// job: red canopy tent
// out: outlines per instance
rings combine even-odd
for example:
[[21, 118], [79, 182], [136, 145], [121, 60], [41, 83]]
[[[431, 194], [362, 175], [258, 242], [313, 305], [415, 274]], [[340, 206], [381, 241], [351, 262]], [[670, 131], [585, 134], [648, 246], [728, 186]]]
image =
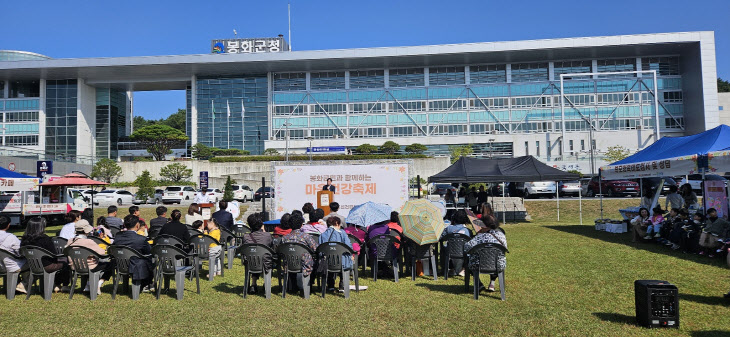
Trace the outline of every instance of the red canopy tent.
[[94, 180], [85, 177], [79, 174], [72, 173], [63, 176], [63, 177], [39, 184], [39, 186], [93, 186], [108, 185], [108, 183]]

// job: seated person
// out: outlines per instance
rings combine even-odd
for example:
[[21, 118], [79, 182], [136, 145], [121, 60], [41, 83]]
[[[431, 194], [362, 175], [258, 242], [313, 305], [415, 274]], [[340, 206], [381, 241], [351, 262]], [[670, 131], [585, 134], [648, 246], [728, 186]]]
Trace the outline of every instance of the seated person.
[[291, 232], [290, 223], [290, 214], [288, 213], [284, 213], [281, 218], [279, 223], [280, 224], [275, 227], [273, 232], [273, 236], [278, 237], [282, 237], [290, 233]]
[[118, 230], [120, 230], [124, 227], [122, 219], [118, 218], [117, 216], [118, 210], [117, 206], [112, 205], [107, 208], [107, 212], [108, 214], [106, 218], [106, 220], [107, 226], [112, 227]]
[[[146, 241], [146, 237], [136, 234], [140, 226], [139, 219], [133, 215], [128, 215], [124, 221], [124, 226], [127, 230], [118, 233], [114, 243], [119, 246], [125, 246], [131, 248], [144, 255], [151, 254], [151, 245]], [[131, 257], [129, 268], [133, 281], [140, 281], [142, 286], [148, 291], [151, 290], [149, 286], [152, 282], [154, 267], [150, 258], [143, 258]]]
[[138, 230], [138, 234], [147, 237], [149, 228], [148, 227], [145, 220], [140, 216], [141, 212], [140, 211], [139, 206], [134, 205], [129, 207], [128, 212], [129, 210], [129, 215], [133, 215], [137, 217], [138, 217], [140, 224], [140, 229]]
[[320, 220], [324, 217], [324, 211], [319, 208], [309, 214], [309, 222], [302, 226], [301, 230], [306, 233], [311, 233], [320, 234], [324, 232], [327, 228]]
[[[320, 245], [327, 242], [339, 242], [344, 244], [351, 248], [353, 247], [346, 232], [341, 227], [340, 217], [332, 217], [327, 220], [328, 229], [320, 235], [319, 240]], [[341, 260], [342, 262], [343, 270], [347, 271], [352, 269], [354, 257], [349, 254], [343, 254]], [[334, 290], [334, 283], [337, 273], [329, 273], [327, 281], [327, 288], [330, 290]], [[342, 279], [340, 279], [339, 289], [344, 291]]]
[[[507, 243], [505, 235], [499, 228], [499, 223], [494, 216], [487, 216], [482, 218], [482, 220], [486, 226], [486, 228], [481, 230], [477, 235], [464, 245], [464, 251], [466, 252], [473, 247], [482, 243], [497, 243], [507, 248]], [[469, 269], [475, 269], [478, 267], [478, 256], [469, 256]], [[495, 290], [494, 283], [498, 275], [494, 274], [490, 276], [490, 282], [487, 288], [487, 291], [492, 292]], [[504, 270], [506, 267], [506, 257], [502, 255], [497, 262], [500, 269]], [[478, 280], [474, 279], [476, 283]]]
[[62, 228], [58, 234], [58, 236], [63, 238], [67, 240], [71, 240], [75, 235], [75, 229], [76, 223], [81, 220], [81, 212], [75, 210], [71, 210], [64, 216], [65, 224]]
[[725, 219], [718, 217], [717, 210], [714, 208], [709, 208], [707, 212], [708, 218], [704, 221], [705, 226], [699, 237], [699, 245], [701, 248], [699, 254], [702, 255], [706, 254], [710, 257], [714, 257], [715, 251], [722, 246], [722, 241], [730, 225]]
[[203, 227], [204, 223], [204, 221], [200, 220], [195, 220], [190, 227], [201, 232], [202, 233], [204, 229]]
[[190, 234], [186, 225], [181, 223], [180, 221], [182, 214], [178, 209], [172, 211], [171, 216], [171, 221], [165, 224], [160, 231], [158, 235], [170, 235], [175, 237], [182, 241], [185, 245], [189, 242], [190, 238]]
[[[367, 235], [366, 231], [365, 231], [359, 227], [353, 224], [349, 224], [349, 225], [346, 229], [345, 227], [345, 232], [354, 236], [360, 240], [361, 242], [365, 242], [366, 236]], [[352, 242], [353, 246], [353, 250], [359, 255], [361, 248], [358, 242]]]
[[668, 216], [665, 219], [660, 230], [661, 238], [661, 242], [671, 246], [671, 243], [668, 239], [672, 229], [674, 228], [674, 224], [679, 218], [679, 208], [673, 208], [669, 210]]
[[640, 238], [644, 238], [646, 235], [648, 226], [651, 224], [649, 212], [647, 208], [641, 207], [639, 211], [639, 214], [630, 221], [632, 233], [632, 242], [637, 242]]
[[441, 237], [442, 238], [449, 234], [458, 233], [471, 237], [471, 232], [465, 225], [470, 222], [466, 212], [462, 209], [456, 211], [452, 218], [451, 224], [445, 227], [444, 231], [442, 232]]
[[[281, 243], [296, 242], [303, 244], [313, 251], [316, 251], [317, 245], [312, 236], [303, 232], [301, 228], [304, 221], [303, 217], [299, 213], [295, 213], [290, 216], [290, 224], [292, 231], [288, 234], [282, 237]], [[312, 273], [314, 265], [314, 260], [310, 254], [304, 254], [302, 257], [302, 261], [303, 275], [297, 275], [297, 285], [299, 289], [303, 289], [302, 276], [307, 277]]]
[[219, 210], [215, 212], [210, 217], [215, 220], [221, 228], [224, 228], [229, 231], [233, 231], [234, 221], [232, 214], [226, 210], [228, 207], [228, 203], [222, 199], [219, 203]]
[[[212, 242], [209, 246], [209, 254], [216, 262], [215, 270], [216, 272], [216, 277], [221, 275], [221, 260], [217, 258], [221, 256], [222, 251], [222, 247], [219, 245]], [[210, 236], [220, 242], [221, 232], [217, 224], [215, 219], [211, 219], [211, 220], [207, 222], [206, 234]]]
[[202, 216], [201, 210], [198, 204], [196, 203], [192, 203], [188, 208], [187, 213], [185, 216], [185, 224], [191, 225], [192, 224], [196, 221], [202, 221], [204, 220]]
[[[695, 226], [699, 227], [700, 225], [689, 219], [689, 213], [686, 208], [682, 208], [679, 212], [679, 217], [676, 222], [675, 220], [674, 227], [670, 233], [669, 240], [672, 244], [671, 249], [677, 250], [683, 247], [686, 249], [686, 244]], [[699, 217], [703, 216], [700, 213]]]
[[[252, 232], [243, 236], [243, 244], [260, 244], [272, 248], [273, 238], [271, 234], [263, 230], [263, 222], [260, 214], [256, 213], [248, 215], [247, 222]], [[249, 294], [256, 294], [258, 290], [257, 287], [258, 274], [252, 274], [250, 281]], [[271, 270], [272, 266], [272, 256], [266, 254], [263, 260], [265, 270]], [[287, 222], [289, 217], [287, 215]], [[282, 216], [282, 222], [284, 219]]]
[[[30, 246], [36, 246], [47, 250], [52, 253], [56, 252], [55, 246], [52, 240], [45, 232], [46, 224], [46, 219], [39, 217], [35, 217], [29, 220], [24, 234], [19, 247]], [[56, 287], [54, 289], [55, 292], [61, 291], [65, 292], [69, 290], [68, 286], [69, 282], [70, 272], [66, 258], [42, 258], [42, 263], [45, 271], [49, 273], [57, 271], [55, 278]]]
[[161, 227], [168, 222], [168, 220], [166, 216], [168, 211], [167, 207], [163, 206], [157, 206], [156, 211], [157, 217], [153, 219], [150, 220], [150, 228], [157, 227]]
[[[9, 252], [17, 256], [20, 256], [19, 250], [21, 241], [13, 234], [8, 232], [10, 225], [10, 218], [6, 216], [0, 216], [0, 248]], [[25, 265], [26, 261], [23, 257], [17, 259], [8, 257], [3, 260], [7, 272], [13, 273], [19, 271]], [[16, 290], [22, 293], [26, 293], [25, 286], [21, 283], [19, 283]]]
[[653, 238], [657, 238], [657, 239], [661, 238], [660, 230], [664, 219], [663, 214], [666, 212], [658, 205], [653, 208], [652, 215], [650, 219], [651, 224], [647, 227], [646, 236], [643, 238], [646, 240], [650, 240]]
[[[100, 255], [106, 255], [106, 250], [102, 248], [95, 242], [87, 238], [87, 235], [93, 232], [93, 228], [85, 222], [78, 222], [76, 228], [76, 236], [68, 242], [67, 246], [72, 247], [84, 247], [90, 249]], [[101, 287], [103, 283], [113, 277], [115, 269], [113, 264], [108, 261], [104, 262], [90, 256], [87, 260], [89, 270], [93, 272], [99, 271], [103, 271], [98, 284], [93, 286], [97, 287], [97, 293], [101, 293]], [[83, 292], [87, 292], [90, 290], [88, 282]], [[69, 264], [72, 269], [74, 269], [73, 261], [69, 259]]]
[[[390, 230], [397, 232], [399, 234], [398, 239], [399, 242], [400, 242], [403, 230], [399, 223], [400, 223], [399, 217], [399, 213], [395, 211], [392, 211], [390, 217], [390, 222], [387, 224]], [[393, 244], [397, 250], [400, 248], [400, 243]]]

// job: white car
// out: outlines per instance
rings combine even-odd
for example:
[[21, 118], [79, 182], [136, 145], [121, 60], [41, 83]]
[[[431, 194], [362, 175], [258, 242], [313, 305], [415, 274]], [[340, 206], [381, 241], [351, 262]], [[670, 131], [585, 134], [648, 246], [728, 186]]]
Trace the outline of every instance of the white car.
[[218, 201], [223, 199], [223, 193], [220, 189], [214, 188], [216, 189], [209, 188], [206, 190], [206, 194], [211, 202], [213, 203], [217, 203]]
[[551, 197], [556, 194], [556, 185], [554, 181], [541, 181], [537, 182], [520, 182], [516, 183], [516, 190], [522, 193], [524, 198], [529, 198], [541, 195]]
[[124, 190], [113, 190], [107, 189], [95, 194], [94, 199], [95, 204], [98, 201], [99, 204], [106, 204], [110, 205], [114, 204], [119, 205], [128, 204], [132, 204], [134, 200], [134, 196], [131, 192]]
[[190, 186], [168, 186], [164, 191], [162, 198], [162, 203], [165, 204], [175, 203], [180, 204], [184, 200], [193, 200], [195, 196], [196, 192], [194, 188]]
[[240, 200], [238, 201], [246, 202], [254, 199], [253, 196], [254, 192], [253, 191], [249, 186], [245, 185], [232, 185], [232, 189], [235, 201], [236, 200]]

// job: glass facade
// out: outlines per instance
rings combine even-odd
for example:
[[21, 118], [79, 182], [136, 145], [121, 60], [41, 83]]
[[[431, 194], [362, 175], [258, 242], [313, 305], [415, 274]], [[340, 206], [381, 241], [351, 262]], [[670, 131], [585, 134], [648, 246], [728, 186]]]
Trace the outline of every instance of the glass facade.
[[[679, 75], [679, 58], [675, 56], [657, 57], [557, 61], [538, 63], [523, 63], [371, 70], [351, 70], [340, 76], [327, 75], [329, 79], [336, 78], [336, 84], [323, 89], [300, 90], [307, 84], [291, 86], [291, 77], [307, 79], [306, 73], [291, 73], [273, 74], [272, 139], [285, 139], [287, 124], [290, 139], [383, 138], [394, 137], [454, 136], [505, 133], [536, 133], [559, 132], [563, 129], [561, 103], [560, 74], [593, 72], [595, 62], [598, 72], [634, 71], [641, 62], [643, 70], [658, 70], [659, 123], [662, 130], [680, 130], [684, 124], [682, 81]], [[580, 75], [565, 77], [563, 101], [566, 131], [587, 131], [591, 126], [596, 130], [654, 129], [654, 114], [653, 78], [629, 73], [603, 76]]]
[[76, 78], [67, 80], [48, 80], [46, 83], [46, 130], [45, 134], [46, 146], [46, 154], [53, 157], [66, 158], [70, 159], [75, 157], [77, 153], [77, 98], [78, 86]]
[[96, 158], [105, 158], [116, 159], [118, 156], [117, 144], [120, 137], [128, 136], [126, 133], [127, 112], [128, 99], [125, 91], [111, 88], [96, 88], [96, 123], [95, 127], [96, 149]]
[[[199, 78], [196, 83], [197, 117], [197, 126], [198, 142], [210, 147], [240, 149], [247, 150], [254, 154], [262, 154], [264, 149], [264, 141], [268, 139], [268, 79], [266, 74], [228, 78]], [[283, 87], [298, 90], [299, 86], [299, 80], [306, 77], [288, 76], [280, 79], [287, 84]], [[188, 109], [189, 116], [192, 109]]]

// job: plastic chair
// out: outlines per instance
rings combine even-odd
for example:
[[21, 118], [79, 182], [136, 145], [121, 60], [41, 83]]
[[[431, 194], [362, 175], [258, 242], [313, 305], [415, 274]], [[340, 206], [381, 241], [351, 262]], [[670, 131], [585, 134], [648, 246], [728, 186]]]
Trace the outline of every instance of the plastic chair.
[[100, 264], [102, 259], [109, 259], [109, 255], [101, 255], [86, 247], [74, 246], [65, 247], [64, 253], [72, 264], [72, 280], [69, 295], [69, 299], [73, 298], [77, 280], [79, 275], [87, 279], [86, 285], [90, 283], [89, 287], [91, 300], [95, 300], [97, 297], [97, 286], [103, 270], [93, 271], [89, 268], [88, 259], [90, 257], [94, 257]]
[[56, 236], [55, 237], [51, 237], [51, 241], [52, 240], [56, 250], [55, 253], [56, 254], [61, 256], [68, 243], [68, 240], [62, 237]]
[[112, 226], [109, 227], [109, 228], [111, 236], [114, 237], [121, 231], [120, 229]]
[[[282, 298], [285, 298], [289, 279], [289, 273], [303, 273], [303, 269], [302, 256], [305, 254], [310, 254], [310, 256], [314, 257], [314, 253], [306, 246], [297, 242], [286, 242], [280, 244], [277, 249], [277, 252], [282, 261], [281, 263], [283, 276]], [[310, 293], [310, 282], [309, 282], [311, 275], [307, 276], [303, 276], [302, 281], [304, 289], [304, 298], [308, 300]]]
[[[356, 291], [359, 291], [359, 279], [357, 273], [358, 267], [356, 258], [351, 269], [352, 270], [344, 270], [344, 266], [342, 262], [342, 258], [351, 258], [350, 255], [355, 255], [355, 251], [344, 243], [331, 241], [319, 245], [316, 250], [317, 256], [320, 256], [320, 263], [322, 263], [326, 266], [323, 273], [321, 282], [322, 286], [322, 297], [325, 298], [327, 279], [329, 273], [340, 273], [343, 284], [345, 298], [349, 298], [350, 291], [349, 287], [350, 275], [351, 271], [354, 275], [354, 279], [356, 287]], [[349, 254], [350, 256], [343, 256], [343, 254]]]
[[271, 285], [272, 269], [266, 270], [264, 261], [267, 255], [273, 260], [275, 254], [273, 250], [267, 246], [260, 244], [244, 244], [241, 248], [242, 258], [245, 268], [245, 277], [243, 293], [243, 297], [246, 298], [249, 288], [251, 274], [264, 274], [266, 299], [271, 299]]
[[6, 299], [10, 300], [14, 299], [18, 282], [18, 278], [20, 273], [20, 270], [13, 272], [9, 272], [4, 262], [5, 258], [18, 259], [23, 258], [3, 249], [0, 249], [0, 274], [3, 278], [3, 283], [6, 289]]
[[197, 236], [195, 235], [205, 234], [202, 231], [188, 227], [188, 230], [190, 237]]
[[153, 226], [149, 228], [148, 233], [148, 238], [153, 240], [158, 236], [160, 231], [162, 230], [162, 226]]
[[349, 238], [352, 243], [358, 243], [360, 247], [360, 252], [357, 254], [358, 258], [358, 265], [362, 265], [362, 272], [365, 272], [367, 264], [367, 246], [364, 241], [361, 240], [355, 236], [351, 234], [347, 234]]
[[35, 246], [26, 246], [20, 248], [21, 255], [26, 258], [26, 262], [29, 267], [29, 279], [27, 283], [28, 286], [27, 291], [26, 300], [29, 299], [32, 293], [32, 289], [36, 276], [42, 276], [42, 279], [38, 279], [42, 281], [43, 289], [43, 297], [46, 301], [50, 300], [53, 291], [55, 278], [58, 271], [56, 271], [49, 273], [45, 271], [42, 261], [42, 258], [50, 258], [55, 260], [60, 256], [43, 248]]
[[319, 242], [320, 233], [306, 233], [311, 236], [313, 237], [311, 238], [313, 238], [315, 242]]
[[225, 253], [228, 261], [227, 265], [227, 269], [232, 269], [233, 265], [233, 261], [237, 250], [239, 249], [240, 245], [237, 244], [237, 239], [234, 233], [224, 228], [219, 227], [221, 235], [220, 243], [222, 244], [222, 254]]
[[171, 235], [157, 235], [153, 241], [153, 245], [171, 245], [177, 247], [181, 249], [185, 249], [187, 245], [188, 244], [183, 242], [183, 241], [176, 237]]
[[394, 243], [396, 243], [395, 237], [390, 235], [382, 235], [372, 238], [369, 242], [370, 245], [374, 245], [376, 250], [376, 255], [373, 261], [372, 271], [373, 273], [373, 280], [377, 282], [378, 266], [379, 262], [384, 261], [389, 261], [393, 264], [394, 280], [397, 283], [399, 279], [399, 273], [398, 250], [394, 247]]
[[498, 274], [500, 291], [502, 301], [506, 300], [505, 289], [504, 270], [500, 268], [498, 262], [500, 257], [503, 257], [508, 250], [503, 246], [497, 243], [482, 243], [473, 247], [464, 254], [465, 263], [471, 257], [477, 257], [477, 267], [473, 269], [467, 267], [465, 270], [465, 290], [468, 291], [470, 274], [474, 274], [474, 300], [478, 299], [480, 286], [480, 273], [491, 274], [489, 275]]
[[406, 249], [410, 258], [409, 262], [412, 280], [415, 281], [416, 277], [416, 261], [419, 260], [423, 261], [426, 260], [430, 260], [431, 270], [434, 280], [437, 281], [437, 266], [433, 249], [434, 244], [418, 245], [414, 242], [409, 240], [405, 243], [406, 245]]
[[[209, 265], [208, 280], [212, 282], [217, 271], [216, 260], [220, 261], [222, 267], [223, 261], [223, 250], [221, 249], [220, 255], [214, 258], [209, 252], [211, 243], [221, 246], [219, 241], [208, 235], [204, 234], [199, 234], [191, 237], [189, 243], [192, 248], [191, 253], [197, 257], [198, 261], [208, 260]], [[224, 276], [224, 271], [221, 267], [221, 276]]]
[[[459, 233], [451, 233], [442, 238], [439, 243], [441, 246], [441, 257], [443, 264], [444, 279], [448, 281], [449, 269], [449, 264], [451, 260], [463, 260], [464, 256], [464, 245], [471, 239], [469, 236]], [[454, 271], [458, 273], [460, 271]]]
[[93, 241], [98, 245], [111, 245], [102, 239], [98, 237], [94, 236], [87, 236], [87, 238]]
[[[152, 248], [152, 253], [156, 260], [156, 264], [155, 268], [156, 272], [156, 298], [159, 299], [161, 289], [164, 281], [165, 288], [169, 288], [169, 279], [171, 276], [175, 278], [177, 296], [177, 300], [183, 300], [184, 290], [185, 275], [187, 271], [192, 271], [196, 278], [197, 293], [200, 294], [200, 290], [198, 264], [197, 258], [192, 254], [187, 253], [178, 247], [170, 245], [157, 245]], [[193, 259], [192, 266], [185, 266], [185, 260]]]
[[[131, 277], [130, 266], [130, 262], [132, 258], [143, 259], [151, 259], [149, 255], [146, 256], [131, 248], [126, 246], [110, 245], [107, 250], [107, 253], [114, 258], [116, 266], [116, 271], [113, 282], [114, 284], [112, 295], [112, 299], [115, 299], [120, 281], [120, 277], [124, 277], [122, 284], [126, 288]], [[138, 300], [141, 290], [141, 280], [131, 280], [131, 292], [132, 300]]]

